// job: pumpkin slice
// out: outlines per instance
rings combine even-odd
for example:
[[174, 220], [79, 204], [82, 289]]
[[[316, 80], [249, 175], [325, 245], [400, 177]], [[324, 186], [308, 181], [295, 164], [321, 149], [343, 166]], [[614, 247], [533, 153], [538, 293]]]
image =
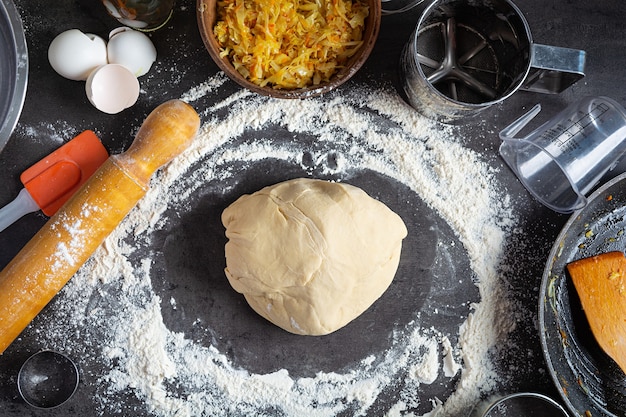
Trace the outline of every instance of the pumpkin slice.
[[601, 348], [618, 364], [622, 371], [626, 372], [626, 258], [622, 252], [614, 251], [575, 261], [566, 266], [573, 281], [592, 332]]

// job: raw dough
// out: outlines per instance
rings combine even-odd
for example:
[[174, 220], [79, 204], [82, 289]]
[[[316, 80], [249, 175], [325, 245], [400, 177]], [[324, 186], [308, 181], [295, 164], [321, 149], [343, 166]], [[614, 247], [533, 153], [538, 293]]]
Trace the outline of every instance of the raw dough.
[[308, 335], [324, 335], [339, 329], [360, 315], [380, 297], [391, 283], [398, 267], [402, 241], [408, 232], [401, 218], [382, 203], [370, 197], [362, 190], [351, 185], [312, 179], [295, 179], [267, 187], [250, 195], [244, 195], [223, 211], [222, 220], [229, 240], [226, 245], [226, 275], [233, 288], [244, 295], [247, 301], [256, 312], [278, 326], [292, 333]]

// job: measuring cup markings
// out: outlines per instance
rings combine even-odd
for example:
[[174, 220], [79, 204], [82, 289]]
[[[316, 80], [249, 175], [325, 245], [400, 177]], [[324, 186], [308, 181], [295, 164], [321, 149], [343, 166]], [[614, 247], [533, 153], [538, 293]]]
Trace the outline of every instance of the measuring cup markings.
[[564, 140], [559, 135], [558, 139], [562, 145], [566, 144], [573, 138], [579, 136], [587, 137], [589, 128], [594, 129], [599, 125], [598, 121], [601, 119], [602, 115], [610, 109], [603, 103], [596, 105], [587, 112], [577, 111], [578, 119], [571, 118], [566, 120], [567, 124], [558, 126], [569, 136]]
[[[606, 120], [601, 117], [610, 109], [604, 102], [594, 105], [588, 112], [577, 111], [575, 116], [553, 126], [540, 135], [537, 141], [538, 145], [543, 148], [550, 157], [559, 160], [559, 164], [564, 171], [568, 171], [568, 175], [574, 183], [588, 174], [593, 166], [615, 147], [611, 138], [603, 134], [595, 135], [596, 131], [602, 133], [596, 129]], [[591, 150], [581, 155], [583, 143]], [[621, 140], [619, 130], [613, 133], [614, 138]], [[531, 164], [538, 164], [537, 160], [532, 160]], [[592, 143], [584, 143], [590, 141]]]
[[559, 124], [546, 130], [539, 138], [544, 139], [549, 143], [553, 143], [563, 152], [574, 151], [580, 148], [580, 137], [585, 138], [589, 136], [587, 132], [588, 128], [595, 128], [598, 124], [598, 120], [609, 108], [605, 105], [601, 104], [593, 108], [590, 112], [586, 113], [579, 111], [577, 113], [578, 119], [568, 118], [565, 123]]

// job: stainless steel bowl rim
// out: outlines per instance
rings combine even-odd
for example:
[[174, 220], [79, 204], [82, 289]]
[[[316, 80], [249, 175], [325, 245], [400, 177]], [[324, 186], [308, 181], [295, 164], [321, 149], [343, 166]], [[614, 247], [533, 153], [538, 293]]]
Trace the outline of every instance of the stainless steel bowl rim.
[[26, 93], [28, 74], [28, 54], [26, 40], [21, 18], [17, 9], [12, 0], [0, 0], [0, 152], [4, 148], [16, 126], [22, 110]]

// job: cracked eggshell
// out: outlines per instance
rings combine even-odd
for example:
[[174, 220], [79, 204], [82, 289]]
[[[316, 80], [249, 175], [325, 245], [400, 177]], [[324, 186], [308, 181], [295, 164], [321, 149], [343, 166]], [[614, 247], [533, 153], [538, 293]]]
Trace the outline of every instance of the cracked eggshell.
[[98, 68], [91, 73], [86, 81], [86, 93], [89, 100], [95, 108], [103, 112], [110, 114], [116, 114], [127, 108], [132, 106], [138, 99], [140, 88], [137, 77], [125, 66], [117, 64], [107, 64]]
[[157, 55], [156, 48], [148, 36], [141, 32], [125, 27], [120, 27], [110, 32], [107, 50], [109, 63], [124, 65], [136, 76], [139, 77], [147, 73], [156, 59]]
[[50, 44], [48, 50], [48, 59], [53, 69], [60, 75], [71, 80], [84, 81], [95, 68], [107, 64], [107, 49], [106, 42], [101, 38], [94, 34], [84, 33], [77, 29], [71, 29], [57, 35]]

